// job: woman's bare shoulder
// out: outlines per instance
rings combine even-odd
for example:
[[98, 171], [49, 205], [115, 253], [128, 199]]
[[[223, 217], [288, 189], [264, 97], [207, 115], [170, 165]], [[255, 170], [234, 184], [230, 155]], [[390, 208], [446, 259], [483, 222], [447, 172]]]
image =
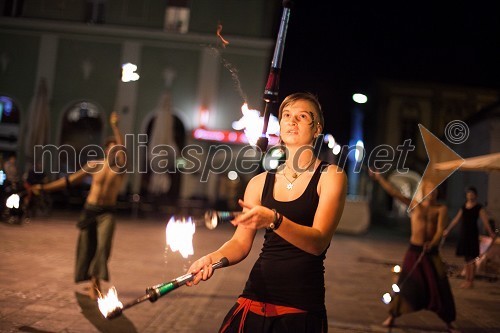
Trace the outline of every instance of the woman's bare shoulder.
[[321, 173], [322, 171], [322, 177], [325, 177], [330, 179], [335, 178], [346, 178], [346, 174], [344, 170], [340, 166], [333, 164], [326, 164], [328, 165], [323, 165], [322, 168]]
[[251, 178], [246, 187], [245, 194], [245, 200], [251, 200], [255, 202], [260, 203], [260, 199], [264, 186], [267, 173], [268, 172], [263, 172]]
[[265, 182], [266, 177], [268, 173], [269, 172], [265, 171], [251, 178], [248, 184], [250, 186], [259, 186], [259, 185], [263, 186]]

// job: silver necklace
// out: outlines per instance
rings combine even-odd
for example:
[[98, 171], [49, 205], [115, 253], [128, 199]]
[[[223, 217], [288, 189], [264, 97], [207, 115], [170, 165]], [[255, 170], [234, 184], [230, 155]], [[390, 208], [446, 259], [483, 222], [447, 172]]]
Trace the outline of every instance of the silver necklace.
[[[283, 169], [282, 173], [288, 183], [286, 186], [287, 190], [292, 190], [294, 185], [293, 184], [305, 171], [299, 174], [290, 168], [286, 162], [285, 165], [285, 166], [293, 172], [292, 176], [293, 180], [290, 181], [286, 175], [285, 173], [285, 169]], [[313, 158], [306, 168], [305, 167], [306, 170], [315, 162], [316, 158]]]

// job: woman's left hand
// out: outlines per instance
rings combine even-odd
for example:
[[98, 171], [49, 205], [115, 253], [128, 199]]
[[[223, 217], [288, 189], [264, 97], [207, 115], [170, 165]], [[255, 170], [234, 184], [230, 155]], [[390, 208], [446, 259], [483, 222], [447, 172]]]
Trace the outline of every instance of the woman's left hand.
[[234, 219], [230, 222], [235, 226], [240, 225], [245, 228], [256, 229], [268, 228], [270, 224], [274, 221], [274, 212], [270, 209], [266, 207], [259, 205], [246, 204], [243, 200], [239, 199], [238, 204], [244, 209], [244, 213], [239, 215]]

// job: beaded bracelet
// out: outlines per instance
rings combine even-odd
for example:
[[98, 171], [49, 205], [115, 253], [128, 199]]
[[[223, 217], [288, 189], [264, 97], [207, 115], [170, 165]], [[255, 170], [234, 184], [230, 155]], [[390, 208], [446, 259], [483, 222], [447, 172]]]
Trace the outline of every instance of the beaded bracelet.
[[274, 219], [271, 223], [267, 229], [271, 231], [274, 231], [278, 229], [281, 224], [283, 220], [283, 215], [277, 212], [276, 209], [273, 208], [272, 210], [274, 214]]

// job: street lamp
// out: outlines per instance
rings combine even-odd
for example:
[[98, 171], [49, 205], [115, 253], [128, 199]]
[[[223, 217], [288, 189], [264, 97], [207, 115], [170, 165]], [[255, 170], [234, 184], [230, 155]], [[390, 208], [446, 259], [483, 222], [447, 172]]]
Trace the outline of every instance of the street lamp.
[[122, 82], [127, 82], [136, 81], [138, 80], [140, 76], [135, 72], [137, 69], [137, 65], [130, 63], [126, 63], [122, 65], [122, 76], [121, 78]]
[[353, 101], [359, 104], [364, 104], [366, 103], [368, 99], [366, 95], [360, 93], [356, 93], [352, 95], [352, 97]]
[[350, 155], [351, 164], [348, 169], [349, 181], [348, 193], [352, 195], [359, 195], [360, 176], [361, 166], [363, 161], [364, 155], [363, 130], [363, 119], [364, 117], [362, 108], [368, 99], [366, 95], [359, 93], [353, 93], [352, 98], [355, 104], [351, 114], [351, 138], [349, 142], [349, 150], [354, 149], [354, 156]]

